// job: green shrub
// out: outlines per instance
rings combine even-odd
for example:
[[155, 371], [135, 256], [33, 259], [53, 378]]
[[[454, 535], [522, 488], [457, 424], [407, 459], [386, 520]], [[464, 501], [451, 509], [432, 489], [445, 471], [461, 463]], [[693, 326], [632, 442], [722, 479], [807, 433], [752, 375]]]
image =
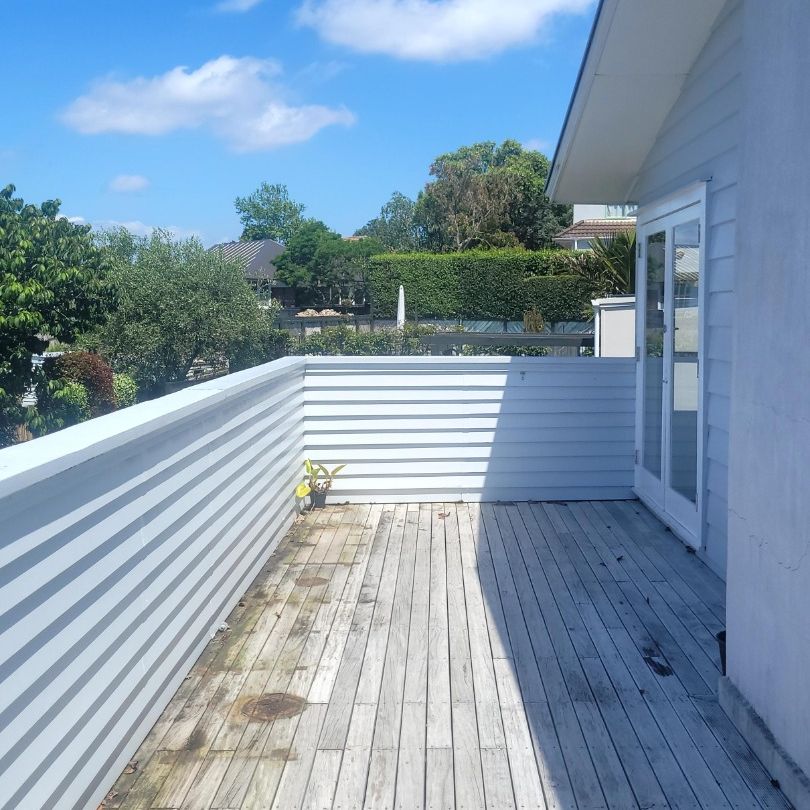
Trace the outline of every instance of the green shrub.
[[[590, 300], [589, 284], [572, 285], [570, 279], [575, 273], [586, 275], [594, 260], [591, 253], [560, 250], [527, 251], [522, 249], [484, 250], [442, 254], [389, 254], [372, 257], [369, 276], [370, 294], [376, 316], [392, 318], [396, 315], [399, 286], [404, 285], [406, 293], [406, 309], [408, 318], [463, 318], [503, 320], [520, 320], [534, 302], [527, 294], [526, 278], [539, 278], [565, 277], [568, 281], [550, 285], [541, 295], [546, 310], [540, 309], [546, 321], [580, 319]], [[571, 308], [569, 296], [576, 289], [581, 295], [576, 307]], [[575, 308], [577, 317], [553, 318], [550, 313], [565, 313], [568, 317]], [[565, 298], [556, 304], [548, 298], [557, 291]]]
[[136, 403], [137, 399], [138, 387], [134, 379], [129, 375], [125, 373], [117, 373], [113, 375], [113, 387], [118, 408], [123, 408], [128, 407]]
[[113, 370], [100, 355], [82, 351], [76, 351], [64, 354], [52, 360], [46, 361], [46, 375], [53, 380], [65, 380], [81, 384], [87, 392], [91, 414], [95, 416], [110, 412], [116, 408], [117, 401], [113, 383]]
[[546, 322], [571, 321], [583, 320], [593, 296], [593, 288], [586, 278], [574, 275], [558, 275], [554, 276], [537, 276], [523, 279], [523, 300], [527, 308], [535, 307]]
[[37, 387], [37, 406], [29, 410], [28, 426], [34, 436], [38, 437], [82, 422], [91, 418], [91, 411], [89, 393], [83, 384], [69, 380], [42, 380]]
[[461, 356], [506, 356], [539, 357], [548, 355], [548, 350], [544, 347], [508, 346], [488, 346], [464, 345], [461, 351]]
[[275, 326], [276, 307], [267, 312], [259, 312], [256, 318], [245, 324], [241, 333], [228, 347], [227, 355], [230, 372], [235, 372], [267, 363], [289, 354], [291, 339], [290, 333]]
[[358, 332], [350, 326], [344, 325], [323, 328], [320, 332], [312, 333], [298, 343], [295, 353], [301, 355], [330, 356], [382, 356], [423, 355], [428, 354], [427, 348], [422, 345], [421, 337], [434, 334], [436, 330], [431, 327], [407, 324], [403, 330], [389, 329], [377, 330], [373, 332]]

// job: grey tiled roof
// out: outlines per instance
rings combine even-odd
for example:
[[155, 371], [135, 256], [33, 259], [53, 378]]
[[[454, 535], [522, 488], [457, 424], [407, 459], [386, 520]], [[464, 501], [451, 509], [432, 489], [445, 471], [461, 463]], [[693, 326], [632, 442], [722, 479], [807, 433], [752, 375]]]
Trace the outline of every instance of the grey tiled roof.
[[[243, 268], [247, 279], [268, 279], [273, 280], [276, 270], [273, 260], [279, 256], [284, 250], [284, 246], [270, 238], [261, 240], [243, 241], [236, 241], [218, 244], [211, 247], [208, 251], [218, 251], [225, 260], [238, 261]], [[282, 282], [276, 282], [276, 286], [284, 286]]]

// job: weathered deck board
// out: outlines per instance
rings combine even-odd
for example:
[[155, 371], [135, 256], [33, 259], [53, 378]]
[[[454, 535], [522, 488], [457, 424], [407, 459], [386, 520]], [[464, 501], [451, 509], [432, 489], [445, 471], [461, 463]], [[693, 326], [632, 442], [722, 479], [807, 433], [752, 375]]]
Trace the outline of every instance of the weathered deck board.
[[[339, 506], [304, 516], [292, 529], [227, 621], [230, 629], [216, 634], [137, 753], [137, 767], [119, 778], [105, 806], [127, 810], [270, 810], [502, 808], [596, 810], [604, 808], [788, 808], [787, 803], [719, 707], [715, 698], [718, 661], [712, 635], [723, 625], [723, 584], [636, 503]], [[245, 715], [246, 702], [268, 692], [300, 699], [298, 715], [259, 718]]]

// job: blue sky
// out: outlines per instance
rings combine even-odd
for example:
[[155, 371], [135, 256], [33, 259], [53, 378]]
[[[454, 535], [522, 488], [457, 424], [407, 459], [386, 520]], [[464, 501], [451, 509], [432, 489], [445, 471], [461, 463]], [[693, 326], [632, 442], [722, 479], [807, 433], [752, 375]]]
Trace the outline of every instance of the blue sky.
[[239, 237], [240, 227], [232, 205], [235, 196], [250, 193], [262, 181], [287, 184], [293, 197], [307, 205], [307, 212], [347, 235], [367, 222], [396, 189], [414, 197], [426, 181], [429, 163], [435, 155], [475, 141], [514, 138], [551, 154], [564, 117], [594, 13], [593, 0], [155, 0], [131, 3], [112, 0], [0, 0], [0, 24], [7, 68], [0, 76], [3, 122], [0, 132], [0, 186], [12, 181], [26, 201], [61, 198], [63, 214], [97, 224], [129, 223], [136, 232], [153, 226], [172, 227], [180, 234], [197, 234], [207, 244]]

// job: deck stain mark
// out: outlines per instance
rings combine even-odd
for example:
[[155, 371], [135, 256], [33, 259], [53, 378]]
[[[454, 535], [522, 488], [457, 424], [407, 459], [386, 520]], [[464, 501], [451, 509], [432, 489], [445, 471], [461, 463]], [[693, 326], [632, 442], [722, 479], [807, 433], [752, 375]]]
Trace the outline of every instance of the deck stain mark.
[[300, 587], [316, 587], [328, 584], [329, 580], [326, 578], [319, 576], [304, 576], [296, 579], [296, 585]]
[[656, 675], [663, 677], [667, 677], [673, 675], [673, 669], [667, 664], [655, 659], [655, 658], [650, 655], [644, 655], [643, 659]]
[[195, 728], [189, 736], [184, 746], [185, 750], [191, 751], [203, 748], [206, 744], [206, 736], [203, 730], [199, 728]]
[[279, 719], [291, 718], [302, 713], [307, 704], [304, 698], [283, 693], [267, 693], [258, 697], [246, 699], [241, 708], [241, 713], [250, 720], [264, 722], [269, 722]]

